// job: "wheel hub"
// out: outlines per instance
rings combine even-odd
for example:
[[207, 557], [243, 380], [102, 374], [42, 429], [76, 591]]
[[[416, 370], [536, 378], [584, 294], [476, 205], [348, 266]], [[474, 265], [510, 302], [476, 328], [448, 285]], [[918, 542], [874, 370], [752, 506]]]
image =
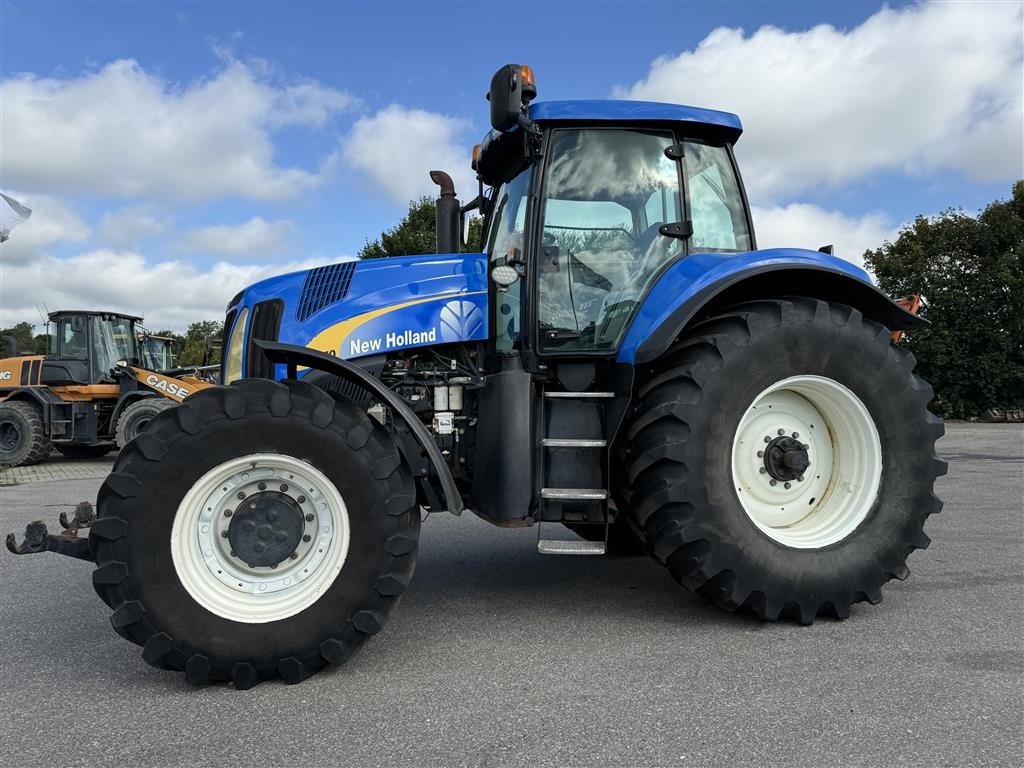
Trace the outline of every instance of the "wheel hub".
[[6, 421], [0, 423], [0, 447], [6, 450], [13, 450], [17, 448], [20, 443], [20, 432], [16, 424]]
[[303, 530], [303, 513], [301, 507], [288, 495], [275, 491], [263, 491], [247, 498], [235, 510], [228, 529], [228, 540], [236, 556], [251, 567], [262, 567], [275, 566], [288, 558], [296, 549], [301, 539]]
[[768, 475], [778, 481], [785, 481], [802, 480], [804, 473], [810, 465], [808, 447], [794, 437], [788, 436], [781, 436], [773, 439], [764, 451], [764, 466]]

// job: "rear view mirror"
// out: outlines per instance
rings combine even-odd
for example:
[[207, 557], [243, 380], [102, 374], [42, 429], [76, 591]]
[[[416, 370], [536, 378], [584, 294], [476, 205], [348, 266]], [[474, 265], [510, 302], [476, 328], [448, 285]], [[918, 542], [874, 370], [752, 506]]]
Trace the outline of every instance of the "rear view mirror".
[[504, 132], [509, 130], [519, 123], [523, 106], [536, 96], [536, 88], [532, 68], [528, 66], [509, 64], [498, 70], [492, 78], [490, 89], [487, 96], [490, 103], [490, 118], [492, 127], [496, 130]]

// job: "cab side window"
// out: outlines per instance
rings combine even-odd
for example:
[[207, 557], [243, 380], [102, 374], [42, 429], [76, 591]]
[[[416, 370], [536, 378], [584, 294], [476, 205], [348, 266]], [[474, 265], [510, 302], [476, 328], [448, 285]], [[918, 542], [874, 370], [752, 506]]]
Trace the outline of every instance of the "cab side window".
[[684, 153], [689, 192], [690, 215], [693, 227], [690, 245], [691, 252], [741, 252], [751, 250], [752, 244], [739, 186], [725, 147], [690, 141], [686, 141]]

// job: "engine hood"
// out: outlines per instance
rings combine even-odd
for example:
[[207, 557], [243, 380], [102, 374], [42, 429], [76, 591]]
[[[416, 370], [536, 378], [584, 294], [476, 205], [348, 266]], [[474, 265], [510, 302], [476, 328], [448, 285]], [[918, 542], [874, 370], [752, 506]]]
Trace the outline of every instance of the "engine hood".
[[304, 346], [348, 359], [389, 352], [411, 347], [487, 339], [487, 258], [485, 254], [435, 255], [431, 254], [344, 262], [270, 278], [246, 288], [231, 312], [269, 300], [284, 303], [277, 341]]

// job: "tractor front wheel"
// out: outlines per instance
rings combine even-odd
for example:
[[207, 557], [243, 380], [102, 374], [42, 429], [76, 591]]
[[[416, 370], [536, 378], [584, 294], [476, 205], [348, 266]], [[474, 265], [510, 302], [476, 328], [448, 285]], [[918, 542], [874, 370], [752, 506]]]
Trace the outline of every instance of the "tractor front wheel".
[[725, 609], [746, 609], [763, 619], [793, 618], [807, 625], [822, 613], [845, 619], [853, 602], [880, 602], [883, 582], [907, 578], [906, 556], [930, 542], [922, 530], [927, 516], [940, 511], [941, 503], [932, 493], [934, 481], [947, 467], [935, 454], [935, 442], [943, 433], [943, 423], [927, 411], [932, 387], [913, 374], [914, 358], [907, 350], [890, 342], [890, 331], [849, 306], [797, 298], [743, 304], [694, 326], [647, 375], [628, 434], [626, 491], [634, 524], [643, 532], [649, 549], [681, 583]]
[[356, 406], [306, 383], [248, 380], [195, 393], [184, 404], [157, 415], [146, 430], [124, 448], [98, 496], [98, 516], [89, 538], [98, 565], [92, 580], [100, 596], [114, 611], [111, 620], [116, 632], [143, 647], [143, 659], [154, 666], [182, 670], [193, 685], [226, 680], [243, 689], [270, 677], [296, 683], [327, 665], [344, 663], [368, 637], [378, 632], [412, 576], [420, 522], [412, 476], [388, 433]]
[[15, 401], [0, 402], [0, 465], [13, 466], [21, 466], [34, 464], [48, 457], [51, 451], [51, 444], [44, 428], [41, 409], [34, 403]]

